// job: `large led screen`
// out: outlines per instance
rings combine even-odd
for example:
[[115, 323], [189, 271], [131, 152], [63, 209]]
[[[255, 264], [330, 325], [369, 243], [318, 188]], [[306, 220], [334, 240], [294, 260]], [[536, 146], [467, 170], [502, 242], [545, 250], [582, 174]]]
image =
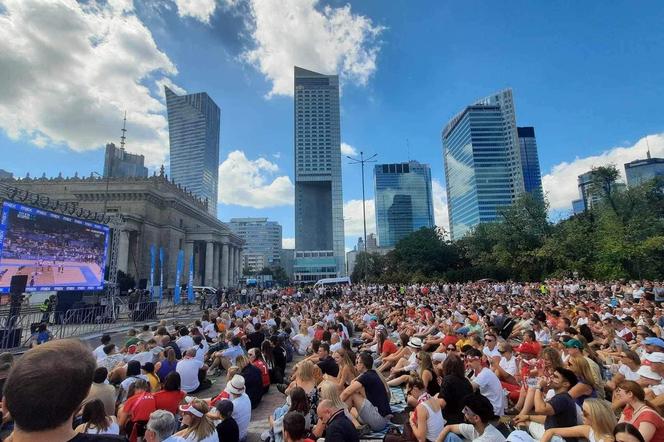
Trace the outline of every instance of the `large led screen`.
[[0, 221], [0, 292], [9, 292], [11, 279], [15, 275], [28, 275], [27, 291], [98, 290], [103, 288], [105, 259], [109, 240], [109, 228], [106, 226], [32, 207], [5, 201], [2, 206], [2, 217]]

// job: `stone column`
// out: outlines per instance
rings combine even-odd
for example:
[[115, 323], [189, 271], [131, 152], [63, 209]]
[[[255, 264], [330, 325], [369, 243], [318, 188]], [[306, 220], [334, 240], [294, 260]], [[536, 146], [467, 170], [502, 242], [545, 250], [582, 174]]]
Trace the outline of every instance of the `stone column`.
[[[186, 241], [184, 251], [185, 249], [185, 253], [184, 260], [185, 258], [183, 269], [183, 275], [181, 275], [181, 284], [188, 284], [189, 274], [190, 270], [189, 266], [190, 260], [193, 255], [194, 251], [194, 241]], [[195, 269], [194, 274], [195, 276]]]
[[117, 269], [127, 274], [128, 272], [129, 243], [129, 232], [124, 230], [119, 231], [119, 240], [117, 262]]
[[235, 284], [237, 285], [239, 281], [241, 270], [240, 249], [236, 247], [235, 251], [235, 255], [236, 255], [234, 272], [235, 274]]
[[210, 286], [213, 285], [213, 267], [214, 243], [208, 241], [206, 243], [205, 266], [205, 280], [203, 284], [206, 286]]
[[229, 267], [229, 247], [227, 243], [222, 244], [221, 263], [221, 280], [220, 282], [222, 287], [229, 287], [229, 275], [228, 271]]
[[213, 264], [213, 283], [214, 287], [218, 287], [219, 285], [219, 271], [220, 267], [219, 262], [219, 257], [220, 253], [219, 244], [215, 243], [214, 245]]
[[235, 286], [234, 276], [235, 254], [235, 248], [232, 246], [230, 246], [229, 253], [229, 284], [230, 288]]

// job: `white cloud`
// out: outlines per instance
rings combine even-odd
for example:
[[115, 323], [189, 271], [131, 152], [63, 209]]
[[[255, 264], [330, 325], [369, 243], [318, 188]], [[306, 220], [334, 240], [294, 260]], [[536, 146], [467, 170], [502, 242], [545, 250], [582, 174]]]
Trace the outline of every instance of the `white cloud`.
[[295, 247], [295, 238], [282, 238], [282, 248], [285, 249], [294, 249]]
[[354, 156], [358, 155], [358, 153], [356, 149], [352, 146], [342, 141], [341, 146], [341, 154], [343, 155]]
[[447, 230], [449, 230], [449, 220], [446, 189], [442, 185], [438, 179], [432, 179], [432, 194], [434, 209], [434, 221], [437, 226], [443, 227]]
[[177, 7], [178, 15], [181, 17], [191, 17], [208, 25], [211, 17], [214, 13], [217, 5], [216, 0], [174, 0]]
[[[343, 208], [344, 217], [345, 237], [354, 237], [354, 239], [363, 235], [363, 215], [362, 200], [349, 200], [344, 203]], [[376, 233], [375, 212], [374, 203], [374, 199], [366, 199], [367, 234], [372, 233]]]
[[135, 153], [144, 154], [150, 166], [165, 162], [168, 146], [167, 121], [163, 114], [165, 105], [152, 95], [146, 85], [154, 75], [161, 77], [177, 75], [177, 69], [165, 53], [159, 50], [149, 29], [136, 17], [131, 0], [79, 3], [74, 0], [43, 1], [35, 0], [0, 0], [0, 108], [0, 125], [12, 139], [24, 138], [38, 146], [65, 145], [75, 151], [96, 149], [119, 137], [123, 114], [127, 110], [128, 148]]
[[370, 18], [352, 13], [350, 5], [339, 7], [326, 6], [320, 9], [317, 0], [250, 0], [251, 17], [248, 26], [255, 47], [243, 53], [242, 58], [257, 68], [272, 84], [272, 88], [268, 95], [293, 95], [293, 65], [324, 73], [339, 73], [343, 80], [365, 85], [376, 69], [376, 60], [379, 50], [378, 37], [384, 28], [374, 24]]
[[[551, 210], [571, 209], [571, 201], [579, 198], [577, 183], [577, 176], [595, 167], [613, 164], [617, 167], [624, 179], [624, 164], [633, 160], [645, 158], [647, 149], [646, 138], [642, 138], [633, 145], [624, 147], [615, 147], [607, 150], [598, 155], [581, 158], [577, 157], [573, 162], [563, 162], [554, 166], [549, 174], [545, 175], [542, 180], [544, 191], [549, 201]], [[664, 157], [664, 133], [649, 135], [647, 140], [653, 157]]]
[[238, 149], [229, 153], [228, 158], [219, 165], [219, 202], [222, 203], [257, 208], [263, 208], [294, 204], [294, 185], [288, 176], [274, 176], [279, 170], [278, 166], [264, 158], [259, 158], [255, 160], [249, 160], [243, 152]]

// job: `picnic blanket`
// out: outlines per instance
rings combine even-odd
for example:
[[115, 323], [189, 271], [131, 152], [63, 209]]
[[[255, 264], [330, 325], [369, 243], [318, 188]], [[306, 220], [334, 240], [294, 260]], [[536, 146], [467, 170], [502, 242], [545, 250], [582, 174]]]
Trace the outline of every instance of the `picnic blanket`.
[[[391, 395], [390, 406], [393, 414], [402, 413], [406, 409], [407, 405], [405, 392], [401, 386], [394, 387], [390, 387]], [[384, 430], [366, 434], [360, 437], [360, 441], [369, 441], [382, 440], [390, 428], [396, 427], [403, 431], [403, 425], [394, 424], [390, 422]]]

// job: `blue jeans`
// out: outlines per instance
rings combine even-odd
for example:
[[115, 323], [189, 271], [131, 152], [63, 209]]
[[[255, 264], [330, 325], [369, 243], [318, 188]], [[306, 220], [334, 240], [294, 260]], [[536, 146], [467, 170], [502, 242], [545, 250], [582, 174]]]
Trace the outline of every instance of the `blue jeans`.
[[463, 439], [456, 434], [452, 432], [449, 432], [446, 436], [444, 440], [444, 442], [463, 442], [464, 439]]

